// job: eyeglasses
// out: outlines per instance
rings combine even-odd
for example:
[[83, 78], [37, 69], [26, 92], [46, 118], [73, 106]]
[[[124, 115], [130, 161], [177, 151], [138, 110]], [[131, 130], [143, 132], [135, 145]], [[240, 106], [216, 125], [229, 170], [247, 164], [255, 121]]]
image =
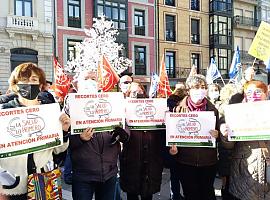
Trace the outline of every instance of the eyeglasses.
[[260, 96], [264, 93], [263, 92], [261, 89], [257, 89], [253, 90], [249, 89], [251, 90], [248, 90], [244, 93], [246, 93], [246, 96], [250, 96], [254, 94], [254, 95], [259, 96]]

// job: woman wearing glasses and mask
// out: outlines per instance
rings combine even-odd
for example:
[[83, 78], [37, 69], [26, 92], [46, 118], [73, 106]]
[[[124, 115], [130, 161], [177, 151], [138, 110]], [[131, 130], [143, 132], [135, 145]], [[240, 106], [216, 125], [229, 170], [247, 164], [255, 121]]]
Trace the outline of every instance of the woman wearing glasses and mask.
[[[213, 185], [214, 183], [216, 173], [217, 153], [216, 148], [186, 147], [180, 147], [172, 146], [170, 149], [170, 154], [174, 156], [176, 163], [177, 172], [179, 173], [180, 181], [182, 185], [184, 196], [186, 200], [212, 200], [216, 199]], [[215, 138], [217, 138], [219, 134], [218, 129], [219, 115], [217, 110], [213, 104], [207, 99], [207, 84], [204, 75], [197, 74], [192, 76], [187, 79], [186, 84], [188, 91], [188, 96], [185, 97], [173, 111], [184, 113], [188, 112], [192, 112], [213, 111], [215, 116], [216, 120], [215, 130], [210, 130], [208, 134]]]
[[[161, 183], [163, 166], [162, 157], [162, 134], [165, 134], [165, 132], [160, 130], [129, 130], [127, 127], [126, 130], [130, 135], [128, 142], [124, 143], [122, 153], [120, 157], [120, 184], [123, 191], [127, 193], [127, 200], [138, 200], [140, 195], [142, 200], [151, 200], [153, 194], [159, 192]], [[146, 93], [144, 87], [140, 83], [132, 82], [129, 89], [127, 93], [127, 97], [132, 98], [147, 98]]]
[[[220, 127], [221, 134], [221, 141], [225, 148], [231, 149], [232, 153], [230, 167], [230, 177], [229, 192], [235, 197], [231, 199], [234, 200], [238, 199], [247, 200], [266, 200], [270, 199], [270, 187], [268, 182], [267, 184], [267, 178], [269, 174], [266, 175], [266, 168], [267, 170], [266, 161], [267, 157], [269, 157], [266, 152], [270, 152], [270, 144], [269, 140], [265, 141], [250, 141], [228, 142], [228, 134], [229, 130], [227, 126], [223, 121]], [[266, 84], [261, 81], [257, 80], [253, 80], [248, 82], [244, 86], [244, 98], [242, 103], [246, 103], [258, 101], [263, 101], [267, 100], [268, 94], [268, 89]]]
[[[33, 160], [36, 166], [36, 172], [41, 172], [41, 170], [48, 171], [48, 163], [53, 161], [53, 157], [52, 153], [59, 153], [65, 151], [68, 146], [68, 139], [65, 135], [68, 131], [70, 124], [70, 119], [66, 114], [62, 114], [59, 119], [62, 125], [64, 136], [64, 145], [51, 149], [44, 150], [33, 154], [26, 154], [8, 158], [0, 158], [0, 167], [5, 170], [1, 170], [0, 176], [0, 180], [6, 180], [3, 182], [10, 184], [6, 185], [1, 183], [3, 188], [0, 192], [5, 195], [8, 200], [27, 200], [27, 184], [28, 172], [32, 173], [35, 171], [31, 172], [32, 168], [29, 169], [29, 163]], [[12, 91], [18, 96], [8, 102], [1, 105], [1, 108], [4, 109], [20, 107], [25, 107], [37, 105], [50, 103], [51, 102], [39, 101], [38, 98], [39, 91], [43, 91], [46, 85], [46, 81], [45, 74], [43, 70], [32, 63], [23, 63], [15, 68], [10, 77], [9, 81], [9, 85]], [[12, 176], [16, 177], [16, 180], [13, 181]], [[5, 127], [1, 127], [2, 129]]]

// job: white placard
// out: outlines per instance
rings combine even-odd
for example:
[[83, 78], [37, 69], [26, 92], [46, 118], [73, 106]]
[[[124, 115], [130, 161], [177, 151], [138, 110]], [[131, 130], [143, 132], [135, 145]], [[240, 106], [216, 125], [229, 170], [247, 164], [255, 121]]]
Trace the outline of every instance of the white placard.
[[126, 122], [129, 127], [130, 130], [150, 130], [165, 129], [165, 113], [167, 109], [167, 100], [163, 98], [145, 99], [137, 99], [129, 98], [127, 99], [126, 100]]
[[122, 93], [118, 92], [105, 92], [107, 93], [84, 94], [78, 94], [74, 93], [69, 95], [70, 112], [71, 124], [71, 134], [78, 134], [82, 133], [85, 128], [89, 127], [94, 128], [96, 132], [109, 131], [113, 130], [115, 126], [119, 126], [124, 127], [125, 123], [125, 108], [124, 97]]
[[229, 131], [228, 138], [229, 141], [241, 141], [264, 140], [270, 140], [270, 122], [269, 118], [270, 110], [270, 101], [259, 101], [255, 102], [243, 103], [228, 105], [224, 108], [225, 112], [226, 123], [229, 127]]
[[215, 129], [216, 118], [213, 111], [199, 111], [201, 112], [178, 113], [166, 112], [166, 145], [169, 146], [173, 145], [185, 147], [216, 147], [216, 139], [210, 135], [209, 131]]
[[34, 106], [13, 108], [9, 109], [0, 109], [1, 132], [0, 153], [0, 158], [8, 157], [30, 153], [46, 149], [55, 147], [63, 144], [63, 135], [61, 122], [58, 120], [61, 114], [60, 107], [58, 103], [48, 104]]

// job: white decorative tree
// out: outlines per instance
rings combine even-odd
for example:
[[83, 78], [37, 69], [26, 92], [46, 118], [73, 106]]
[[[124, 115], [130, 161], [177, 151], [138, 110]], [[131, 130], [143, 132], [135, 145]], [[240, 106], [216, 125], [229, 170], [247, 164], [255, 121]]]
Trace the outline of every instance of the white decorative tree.
[[118, 34], [118, 30], [114, 29], [112, 21], [106, 21], [104, 16], [99, 19], [94, 18], [93, 27], [89, 29], [85, 29], [85, 32], [88, 37], [85, 38], [84, 41], [77, 45], [76, 47], [80, 55], [70, 61], [69, 61], [65, 67], [65, 70], [69, 72], [76, 73], [74, 78], [75, 80], [79, 78], [80, 74], [84, 74], [86, 72], [94, 72], [97, 70], [98, 64], [101, 59], [101, 55], [105, 55], [109, 61], [111, 65], [116, 71], [119, 74], [128, 68], [133, 63], [127, 58], [119, 57], [119, 53], [123, 48], [123, 44], [120, 45], [114, 41], [116, 41], [116, 37]]

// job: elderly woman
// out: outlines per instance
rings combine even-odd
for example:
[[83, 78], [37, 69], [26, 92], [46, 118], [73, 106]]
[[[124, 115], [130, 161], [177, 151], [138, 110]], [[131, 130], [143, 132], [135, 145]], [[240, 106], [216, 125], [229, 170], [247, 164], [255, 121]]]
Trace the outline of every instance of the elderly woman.
[[[211, 200], [216, 199], [213, 186], [216, 173], [217, 155], [217, 150], [214, 148], [188, 147], [179, 147], [173, 146], [170, 148], [170, 152], [174, 157], [177, 163], [178, 172], [183, 189], [184, 195], [186, 200]], [[188, 78], [186, 83], [187, 85], [189, 95], [182, 100], [179, 105], [173, 110], [177, 112], [208, 111], [213, 111], [216, 118], [216, 123], [215, 130], [210, 130], [209, 135], [216, 138], [218, 137], [218, 125], [219, 117], [218, 112], [214, 105], [206, 98], [207, 92], [207, 84], [204, 76], [198, 74]]]
[[[232, 155], [229, 192], [237, 199], [248, 200], [266, 200], [270, 199], [270, 187], [265, 178], [266, 176], [266, 154], [263, 153], [267, 150], [269, 153], [270, 147], [270, 141], [254, 141], [232, 142], [228, 142], [227, 138], [228, 134], [228, 128], [226, 124], [222, 122], [220, 128], [222, 135], [221, 137], [223, 145], [228, 148], [233, 150]], [[244, 98], [243, 103], [248, 103], [250, 102], [267, 100], [267, 86], [261, 81], [255, 80], [247, 82], [244, 86]]]
[[[8, 171], [9, 173], [17, 175], [17, 181], [10, 185], [3, 185], [3, 188], [0, 192], [5, 195], [8, 200], [27, 200], [27, 180], [29, 173], [34, 173], [30, 167], [33, 162], [35, 163], [37, 173], [42, 170], [48, 171], [47, 163], [53, 161], [53, 157], [52, 153], [59, 153], [67, 149], [68, 143], [67, 137], [64, 137], [64, 143], [62, 146], [51, 149], [45, 150], [31, 154], [26, 154], [8, 158], [0, 159], [0, 167]], [[11, 75], [9, 81], [10, 87], [17, 96], [13, 99], [8, 102], [1, 105], [2, 110], [3, 109], [32, 106], [49, 103], [51, 102], [39, 101], [38, 98], [39, 91], [43, 91], [46, 84], [45, 74], [43, 70], [32, 63], [23, 63], [15, 68]], [[65, 114], [60, 115], [60, 121], [64, 132], [66, 134], [70, 125], [70, 118]], [[2, 175], [1, 179], [6, 178], [5, 174], [0, 173]], [[5, 127], [1, 127], [2, 129]]]

